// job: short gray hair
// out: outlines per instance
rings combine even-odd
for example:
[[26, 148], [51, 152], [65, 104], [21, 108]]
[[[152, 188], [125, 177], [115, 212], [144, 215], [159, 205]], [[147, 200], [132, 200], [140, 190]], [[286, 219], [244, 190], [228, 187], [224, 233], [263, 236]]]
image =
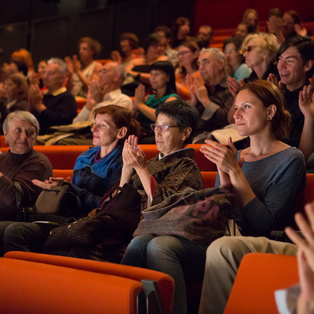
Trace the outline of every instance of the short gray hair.
[[3, 124], [3, 132], [6, 133], [8, 132], [9, 128], [9, 126], [12, 120], [15, 119], [26, 121], [32, 125], [33, 126], [34, 126], [36, 133], [36, 137], [39, 133], [39, 129], [40, 129], [38, 121], [34, 115], [27, 111], [17, 111], [9, 113], [5, 120]]
[[226, 59], [224, 54], [220, 49], [216, 48], [204, 48], [200, 51], [199, 56], [203, 54], [204, 53], [210, 53], [217, 61], [221, 61], [225, 62]]
[[60, 69], [60, 72], [61, 74], [66, 76], [67, 74], [67, 68], [66, 64], [62, 59], [58, 58], [52, 58], [47, 61], [47, 64], [58, 64]]
[[114, 74], [115, 73], [121, 74], [120, 75], [121, 86], [122, 84], [126, 78], [127, 74], [127, 73], [124, 66], [121, 64], [117, 64], [117, 65], [114, 70]]

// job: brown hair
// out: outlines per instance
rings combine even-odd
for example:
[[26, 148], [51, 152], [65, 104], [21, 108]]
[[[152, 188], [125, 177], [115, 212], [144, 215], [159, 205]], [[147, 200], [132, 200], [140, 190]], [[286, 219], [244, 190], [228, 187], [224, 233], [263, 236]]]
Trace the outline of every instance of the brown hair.
[[101, 45], [98, 41], [93, 39], [89, 37], [82, 37], [78, 42], [78, 47], [79, 47], [81, 43], [86, 43], [88, 46], [94, 53], [93, 57], [95, 58], [98, 57], [99, 54], [101, 50]]
[[139, 40], [136, 34], [128, 32], [121, 34], [120, 38], [120, 42], [122, 40], [128, 40], [130, 45], [133, 50], [138, 48], [139, 44]]
[[[199, 52], [200, 50], [198, 45], [195, 40], [191, 39], [188, 39], [183, 42], [183, 43], [178, 46], [184, 46], [186, 47], [193, 52], [193, 53], [197, 51]], [[198, 70], [198, 57], [197, 57], [193, 60], [192, 64], [192, 68], [195, 70]], [[186, 69], [183, 67], [181, 67], [181, 71], [180, 69], [181, 74], [186, 75]]]
[[138, 121], [132, 118], [132, 112], [129, 110], [123, 107], [115, 105], [109, 105], [107, 106], [101, 107], [94, 110], [94, 118], [99, 114], [109, 114], [112, 119], [115, 125], [118, 129], [125, 127], [127, 128], [127, 133], [125, 137], [125, 138], [121, 139], [118, 141], [118, 145], [123, 145], [124, 141], [129, 135], [133, 135], [133, 134], [137, 136], [139, 135], [139, 125]]
[[22, 100], [28, 100], [28, 83], [26, 78], [23, 74], [19, 73], [8, 74], [4, 79], [4, 82], [8, 80], [17, 85], [18, 89], [19, 87], [20, 89], [17, 100], [19, 101]]
[[248, 90], [257, 98], [262, 102], [265, 108], [267, 108], [271, 105], [275, 105], [277, 109], [275, 114], [271, 121], [272, 129], [274, 134], [277, 139], [281, 139], [289, 136], [291, 117], [288, 111], [284, 107], [284, 98], [277, 86], [270, 82], [265, 80], [254, 80], [256, 81], [249, 82], [238, 89], [237, 94], [243, 90]]

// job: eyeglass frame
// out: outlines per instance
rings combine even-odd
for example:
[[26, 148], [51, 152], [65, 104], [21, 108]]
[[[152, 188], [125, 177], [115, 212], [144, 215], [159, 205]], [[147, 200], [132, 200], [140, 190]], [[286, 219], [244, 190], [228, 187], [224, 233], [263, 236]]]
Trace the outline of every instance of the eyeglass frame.
[[179, 126], [175, 126], [163, 125], [154, 124], [150, 124], [151, 129], [155, 132], [159, 130], [159, 128], [162, 132], [167, 131], [171, 128], [179, 128]]

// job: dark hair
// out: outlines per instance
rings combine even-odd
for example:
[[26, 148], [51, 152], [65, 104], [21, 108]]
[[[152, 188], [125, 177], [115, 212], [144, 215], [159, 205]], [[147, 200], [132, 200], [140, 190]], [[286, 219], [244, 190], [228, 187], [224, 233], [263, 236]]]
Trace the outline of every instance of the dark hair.
[[143, 48], [145, 52], [146, 54], [148, 49], [151, 46], [156, 46], [160, 44], [161, 40], [161, 38], [159, 34], [153, 33], [151, 34], [150, 34], [148, 38], [147, 38], [143, 44]]
[[[181, 47], [179, 46], [184, 46], [186, 47], [193, 52], [193, 53], [197, 51], [198, 51], [199, 53], [200, 49], [195, 39], [190, 38], [186, 40], [178, 46]], [[192, 67], [194, 70], [198, 70], [199, 66], [198, 65], [198, 57], [196, 57], [192, 63]], [[183, 67], [182, 66], [180, 71], [184, 76], [186, 73], [186, 69]]]
[[22, 61], [11, 61], [11, 63], [13, 63], [17, 66], [18, 72], [24, 73], [22, 74], [25, 76], [27, 76], [28, 72], [28, 69], [26, 63]]
[[[296, 35], [296, 36], [291, 37], [284, 41], [280, 47], [278, 52], [277, 55], [277, 61], [281, 55], [290, 47], [295, 47], [298, 51], [302, 59], [304, 65], [310, 60], [314, 60], [314, 40], [309, 37], [305, 37], [300, 35]], [[314, 72], [314, 64], [311, 69], [307, 72], [307, 78], [309, 78], [313, 76]]]
[[193, 107], [189, 105], [181, 99], [171, 101], [162, 104], [156, 109], [155, 113], [156, 117], [161, 113], [175, 120], [180, 130], [183, 131], [186, 127], [190, 127], [192, 130], [190, 137], [184, 142], [187, 143], [191, 140], [198, 128], [198, 124], [199, 114], [197, 110]]
[[190, 22], [190, 20], [188, 18], [184, 17], [178, 17], [173, 25], [172, 30], [174, 40], [176, 40], [177, 36], [177, 34], [181, 25], [189, 24]]
[[289, 136], [290, 126], [291, 117], [288, 111], [284, 107], [284, 98], [281, 92], [276, 85], [268, 81], [264, 80], [255, 80], [247, 83], [238, 89], [237, 94], [242, 90], [246, 90], [250, 91], [253, 95], [261, 101], [265, 108], [267, 108], [273, 104], [276, 106], [277, 110], [271, 122], [272, 130], [274, 134], [277, 139], [282, 139]]
[[164, 33], [166, 38], [169, 39], [171, 39], [172, 35], [171, 29], [167, 26], [165, 25], [158, 25], [160, 26], [156, 26], [154, 30], [154, 33], [161, 32], [163, 32]]
[[86, 43], [90, 49], [94, 52], [93, 56], [94, 58], [98, 57], [99, 54], [101, 50], [101, 45], [98, 41], [93, 39], [89, 37], [82, 37], [78, 42], [78, 47], [79, 47], [81, 43]]
[[240, 53], [241, 57], [241, 61], [239, 62], [243, 63], [245, 62], [245, 58], [244, 57], [240, 52], [241, 47], [242, 45], [242, 41], [239, 39], [235, 37], [230, 37], [226, 39], [223, 44], [223, 51], [224, 51], [227, 45], [230, 44], [234, 44], [234, 46], [235, 46], [238, 53]]
[[122, 146], [124, 142], [124, 141], [128, 136], [133, 134], [137, 136], [139, 135], [139, 122], [132, 118], [132, 112], [129, 110], [123, 107], [116, 105], [111, 104], [113, 105], [109, 105], [95, 109], [94, 112], [94, 118], [99, 114], [109, 114], [112, 119], [116, 127], [119, 129], [125, 126], [127, 128], [127, 132], [126, 136], [118, 141], [118, 145]]
[[136, 34], [130, 32], [126, 32], [126, 33], [121, 34], [120, 38], [120, 42], [122, 40], [128, 40], [130, 45], [132, 49], [137, 49], [139, 45], [139, 40]]
[[155, 70], [159, 70], [165, 72], [169, 77], [169, 82], [167, 82], [167, 86], [165, 95], [178, 92], [176, 90], [175, 78], [174, 69], [172, 63], [168, 61], [156, 61], [158, 62], [154, 62], [150, 67], [150, 71]]
[[282, 18], [283, 16], [283, 12], [278, 8], [274, 8], [270, 9], [270, 10], [268, 14], [268, 19], [272, 16], [274, 16]]
[[294, 10], [291, 10], [284, 13], [290, 15], [293, 19], [295, 24], [300, 24], [301, 21], [300, 18], [299, 14]]

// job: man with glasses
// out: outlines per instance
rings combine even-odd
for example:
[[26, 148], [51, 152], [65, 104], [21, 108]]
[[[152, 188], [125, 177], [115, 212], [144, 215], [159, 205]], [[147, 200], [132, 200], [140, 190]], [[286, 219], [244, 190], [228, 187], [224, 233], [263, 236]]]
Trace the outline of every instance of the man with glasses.
[[[217, 48], [209, 48], [207, 49], [201, 49], [198, 61], [200, 74], [205, 83], [205, 85], [200, 78], [194, 78], [190, 75], [187, 75], [187, 85], [191, 93], [191, 105], [196, 107], [201, 116], [200, 123], [200, 127], [201, 131], [206, 132], [204, 136], [206, 139], [206, 134], [214, 130], [222, 128], [229, 124], [228, 119], [228, 114], [233, 102], [233, 97], [228, 89], [225, 72], [225, 55]], [[204, 139], [202, 135], [192, 142], [202, 143]]]
[[17, 111], [9, 114], [4, 122], [3, 129], [6, 142], [9, 144], [10, 149], [8, 152], [0, 154], [0, 220], [15, 220], [19, 209], [33, 206], [42, 189], [33, 185], [32, 180], [37, 179], [43, 181], [49, 179], [52, 175], [52, 167], [47, 157], [41, 153], [32, 149], [39, 131], [39, 125], [37, 120], [31, 113], [24, 111]]

